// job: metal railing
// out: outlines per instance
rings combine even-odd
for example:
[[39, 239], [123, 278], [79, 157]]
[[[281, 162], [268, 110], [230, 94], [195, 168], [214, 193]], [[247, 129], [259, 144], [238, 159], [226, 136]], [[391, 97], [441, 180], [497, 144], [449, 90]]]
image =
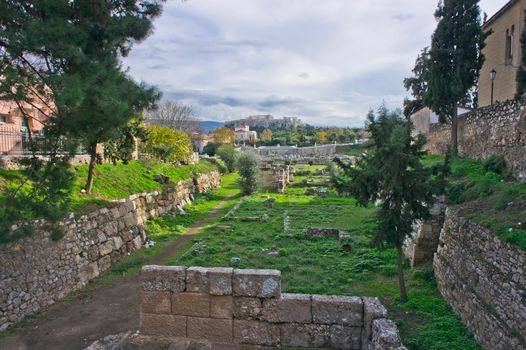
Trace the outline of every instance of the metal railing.
[[[35, 133], [30, 136], [28, 132], [12, 130], [4, 130], [0, 129], [0, 155], [20, 156], [32, 154], [32, 146], [36, 145], [37, 154], [45, 154], [48, 153], [39, 149], [38, 145], [44, 141], [44, 135], [37, 133]], [[66, 152], [64, 139], [60, 139], [54, 152], [63, 153], [61, 152]], [[86, 150], [83, 146], [79, 146], [75, 154], [87, 154]]]

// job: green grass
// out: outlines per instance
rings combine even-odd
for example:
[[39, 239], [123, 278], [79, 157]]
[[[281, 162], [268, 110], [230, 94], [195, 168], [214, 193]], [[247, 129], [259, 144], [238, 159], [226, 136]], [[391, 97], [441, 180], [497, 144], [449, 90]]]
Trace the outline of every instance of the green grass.
[[154, 256], [165, 248], [167, 243], [175, 239], [186, 232], [194, 223], [203, 218], [224, 199], [228, 197], [232, 197], [226, 204], [223, 209], [224, 212], [233, 206], [240, 196], [240, 191], [237, 185], [237, 174], [229, 174], [222, 177], [221, 187], [210, 191], [207, 193], [197, 195], [193, 204], [185, 206], [186, 215], [178, 215], [174, 216], [168, 215], [161, 217], [154, 218], [148, 221], [145, 227], [147, 235], [155, 241], [155, 246], [151, 248], [146, 248], [139, 250], [128, 256], [119, 263], [110, 269], [104, 276], [104, 278], [111, 278], [116, 275], [121, 276], [136, 274], [143, 265], [147, 264]]
[[[406, 271], [410, 302], [403, 304], [399, 302], [396, 272], [396, 253], [394, 249], [380, 250], [369, 245], [370, 234], [375, 227], [375, 221], [371, 219], [375, 209], [356, 207], [354, 199], [339, 197], [332, 194], [326, 199], [289, 192], [285, 194], [261, 193], [246, 198], [235, 213], [234, 217], [253, 216], [267, 214], [270, 219], [266, 222], [244, 222], [227, 218], [208, 227], [183, 249], [167, 262], [173, 265], [198, 266], [229, 266], [231, 257], [239, 257], [242, 261], [235, 267], [277, 269], [282, 272], [283, 291], [297, 293], [379, 296], [388, 308], [392, 318], [399, 324], [404, 343], [411, 349], [480, 349], [458, 318], [440, 296], [433, 281], [432, 273], [424, 270]], [[351, 253], [344, 253], [341, 248], [342, 242], [335, 238], [319, 239], [307, 239], [302, 235], [305, 227], [327, 227], [343, 229], [351, 233], [349, 242], [352, 248]], [[265, 205], [266, 197], [276, 198], [275, 207], [270, 208]], [[265, 253], [272, 247], [279, 249], [279, 256], [270, 256]], [[285, 213], [289, 215], [290, 229], [285, 233], [284, 226]], [[169, 223], [160, 223], [162, 228], [169, 229]], [[304, 192], [306, 188], [298, 188]]]
[[[192, 178], [194, 174], [206, 173], [217, 169], [214, 165], [206, 161], [193, 165], [174, 166], [169, 164], [158, 162], [149, 162], [133, 161], [126, 165], [120, 163], [116, 165], [108, 164], [100, 164], [96, 166], [92, 195], [87, 195], [80, 193], [86, 182], [88, 165], [77, 165], [72, 167], [75, 177], [71, 198], [71, 211], [79, 215], [84, 214], [99, 208], [112, 206], [109, 201], [123, 198], [136, 193], [150, 192], [163, 189], [163, 185], [155, 181], [153, 177], [160, 174], [167, 176], [173, 182]], [[0, 200], [6, 199], [5, 188], [21, 182], [22, 176], [21, 171], [7, 170], [0, 170]], [[29, 213], [26, 219], [32, 219]]]

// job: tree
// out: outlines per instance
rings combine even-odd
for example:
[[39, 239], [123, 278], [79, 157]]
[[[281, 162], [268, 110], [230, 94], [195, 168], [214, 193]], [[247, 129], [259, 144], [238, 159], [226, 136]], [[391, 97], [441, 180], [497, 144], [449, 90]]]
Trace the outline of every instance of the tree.
[[413, 220], [429, 218], [429, 207], [434, 201], [434, 196], [438, 188], [432, 177], [432, 171], [422, 165], [421, 158], [425, 153], [422, 149], [425, 143], [424, 137], [419, 135], [415, 138], [411, 136], [411, 123], [409, 119], [404, 119], [397, 113], [388, 111], [385, 107], [381, 107], [376, 115], [369, 115], [369, 124], [367, 130], [371, 136], [364, 155], [358, 161], [355, 166], [348, 164], [336, 159], [337, 164], [342, 168], [343, 174], [336, 174], [336, 180], [339, 192], [349, 193], [355, 197], [359, 205], [366, 206], [373, 202], [380, 201], [379, 207], [376, 214], [378, 222], [375, 237], [377, 242], [396, 247], [400, 296], [403, 301], [407, 300], [407, 296], [403, 271], [403, 254], [402, 247], [405, 239], [411, 233]]
[[216, 155], [217, 150], [219, 146], [218, 144], [212, 142], [208, 142], [203, 148], [203, 153], [204, 153], [211, 157]]
[[424, 99], [424, 95], [427, 90], [427, 84], [424, 78], [424, 74], [426, 71], [426, 65], [429, 59], [429, 50], [426, 46], [421, 52], [416, 59], [414, 68], [412, 70], [415, 76], [404, 79], [404, 86], [406, 90], [411, 92], [411, 94], [414, 98], [413, 100], [405, 99], [404, 102], [404, 115], [409, 118], [417, 109], [421, 108], [424, 104], [423, 99]]
[[148, 136], [148, 132], [143, 126], [141, 120], [133, 120], [129, 123], [120, 129], [116, 137], [107, 141], [104, 145], [104, 156], [115, 165], [116, 165], [119, 160], [126, 164], [133, 159], [133, 155], [137, 150], [137, 143], [146, 141]]
[[227, 144], [231, 145], [233, 144], [235, 139], [235, 135], [234, 131], [230, 129], [225, 127], [221, 127], [221, 128], [216, 129], [213, 131], [214, 141], [215, 143], [220, 144]]
[[315, 138], [316, 142], [321, 143], [323, 143], [327, 141], [327, 133], [324, 131], [318, 131], [317, 133], [316, 131]]
[[226, 165], [229, 172], [234, 172], [238, 155], [237, 151], [231, 146], [226, 144], [218, 147], [216, 153], [220, 158]]
[[452, 152], [456, 155], [458, 151], [458, 141], [457, 137], [458, 125], [458, 106], [468, 104], [472, 99], [473, 87], [477, 84], [480, 70], [484, 61], [484, 57], [481, 52], [485, 45], [484, 42], [488, 34], [483, 32], [480, 13], [479, 0], [447, 0], [439, 3], [435, 14], [438, 24], [432, 38], [431, 48], [422, 52], [415, 66], [415, 80], [409, 86], [414, 87], [420, 84], [425, 89], [422, 94], [423, 103], [439, 115], [441, 122], [451, 120], [451, 136]]
[[157, 124], [161, 126], [166, 126], [187, 133], [191, 137], [194, 135], [202, 134], [203, 130], [199, 122], [199, 120], [193, 113], [192, 107], [176, 101], [171, 101], [169, 100], [162, 103], [154, 109], [148, 110], [146, 113], [146, 118], [149, 124]]
[[273, 132], [269, 129], [264, 129], [264, 131], [262, 133], [262, 141], [267, 142], [273, 141], [272, 140]]
[[237, 165], [239, 176], [239, 183], [242, 190], [245, 195], [249, 195], [253, 193], [257, 190], [258, 186], [259, 163], [259, 159], [254, 153], [249, 151], [245, 151], [240, 154], [237, 161]]
[[525, 27], [521, 35], [520, 44], [521, 42], [521, 63], [516, 75], [517, 89], [515, 97], [516, 99], [520, 99], [526, 92], [526, 16], [525, 19]]
[[187, 163], [192, 155], [193, 151], [191, 142], [187, 134], [183, 132], [167, 127], [152, 125], [147, 128], [148, 132], [148, 138], [144, 146], [144, 150], [159, 159], [166, 162]]
[[49, 130], [54, 129], [52, 133], [59, 140], [65, 137], [81, 140], [87, 148], [91, 158], [85, 189], [91, 191], [97, 154], [97, 144], [114, 138], [120, 129], [145, 108], [149, 108], [159, 96], [155, 90], [133, 81], [122, 69], [120, 59], [129, 53], [134, 42], [144, 40], [152, 31], [152, 19], [161, 13], [161, 0], [117, 0], [113, 1], [97, 0], [83, 0], [61, 1], [46, 0], [37, 2], [25, 1], [5, 1], [0, 4], [0, 61], [5, 84], [0, 87], [0, 98], [36, 105], [43, 102], [49, 117]]

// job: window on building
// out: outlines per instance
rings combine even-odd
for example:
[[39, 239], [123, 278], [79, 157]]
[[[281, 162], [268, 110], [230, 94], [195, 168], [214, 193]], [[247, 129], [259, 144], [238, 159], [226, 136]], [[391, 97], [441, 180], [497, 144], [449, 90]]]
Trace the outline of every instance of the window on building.
[[8, 123], [7, 122], [7, 116], [3, 115], [0, 115], [0, 124]]
[[506, 62], [507, 64], [511, 64], [511, 62], [513, 58], [514, 35], [514, 26], [511, 26], [511, 28], [506, 30], [505, 52], [505, 56]]

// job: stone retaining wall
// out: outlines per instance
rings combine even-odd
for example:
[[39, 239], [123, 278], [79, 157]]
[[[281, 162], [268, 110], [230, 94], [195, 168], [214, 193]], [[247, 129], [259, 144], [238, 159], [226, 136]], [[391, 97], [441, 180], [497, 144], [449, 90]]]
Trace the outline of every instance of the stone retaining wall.
[[144, 222], [150, 218], [164, 214], [177, 207], [190, 203], [193, 192], [202, 192], [209, 188], [218, 186], [220, 181], [219, 173], [202, 174], [194, 180], [181, 181], [175, 185], [168, 185], [164, 191], [133, 195], [126, 199], [114, 203], [113, 207], [101, 209], [77, 218], [72, 215], [58, 224], [64, 229], [65, 236], [56, 242], [51, 239], [51, 233], [43, 228], [42, 222], [36, 221], [34, 233], [30, 236], [9, 244], [0, 245], [0, 331], [28, 315], [32, 314], [62, 298], [68, 293], [81, 288], [90, 280], [96, 277], [131, 252], [142, 247], [145, 239]]
[[[526, 180], [526, 98], [521, 101], [511, 100], [475, 110], [459, 117], [458, 136], [459, 154], [474, 159], [481, 160], [486, 159], [494, 154], [503, 156], [518, 178]], [[451, 128], [449, 124], [435, 124], [430, 126], [430, 131], [428, 135], [426, 148], [430, 153], [439, 154], [444, 154], [450, 141]]]
[[453, 210], [449, 208], [440, 238], [440, 245], [434, 259], [434, 268], [439, 289], [441, 293], [484, 349], [493, 350], [526, 349], [526, 253], [514, 246], [499, 239], [494, 233], [474, 222], [458, 216], [458, 209]]
[[192, 340], [204, 348], [230, 349], [262, 347], [288, 347], [386, 350], [403, 349], [396, 325], [388, 319], [386, 310], [376, 298], [342, 296], [281, 294], [281, 272], [276, 270], [254, 270], [246, 269], [160, 266], [144, 266], [141, 272], [141, 287], [140, 330], [143, 335], [180, 338], [182, 342]]

